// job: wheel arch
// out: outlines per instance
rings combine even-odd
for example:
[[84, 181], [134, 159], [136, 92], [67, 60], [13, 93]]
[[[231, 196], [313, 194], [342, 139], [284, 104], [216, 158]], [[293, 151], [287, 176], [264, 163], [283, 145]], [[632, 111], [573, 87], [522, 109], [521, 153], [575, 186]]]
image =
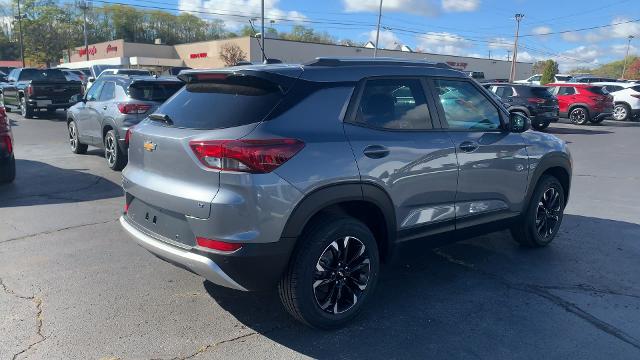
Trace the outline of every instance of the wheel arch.
[[511, 107], [508, 109], [510, 113], [515, 112], [524, 113], [528, 118], [530, 115], [530, 111], [525, 107], [517, 106], [513, 106], [515, 107]]
[[297, 238], [302, 234], [305, 228], [319, 216], [328, 212], [341, 213], [354, 217], [369, 227], [377, 241], [382, 261], [387, 262], [392, 257], [396, 236], [396, 230], [395, 211], [391, 200], [384, 190], [375, 185], [363, 183], [349, 183], [347, 184], [331, 185], [315, 190], [303, 198], [294, 209], [286, 224], [282, 234], [282, 238]]
[[570, 114], [575, 108], [580, 107], [584, 108], [590, 116], [591, 114], [590, 106], [584, 103], [574, 103], [569, 106], [567, 113]]
[[565, 195], [565, 207], [568, 201], [571, 188], [572, 169], [571, 164], [571, 160], [567, 154], [558, 152], [549, 154], [542, 158], [535, 169], [527, 191], [527, 200], [525, 204], [529, 204], [534, 191], [542, 176], [545, 175], [551, 175], [557, 178], [563, 188]]

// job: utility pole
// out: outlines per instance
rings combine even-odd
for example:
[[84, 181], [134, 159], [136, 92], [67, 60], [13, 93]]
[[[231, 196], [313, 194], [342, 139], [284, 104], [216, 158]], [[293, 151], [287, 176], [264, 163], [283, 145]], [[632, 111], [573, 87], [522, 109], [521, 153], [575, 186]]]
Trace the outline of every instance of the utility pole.
[[267, 61], [265, 50], [266, 45], [265, 26], [265, 1], [263, 0], [261, 2], [262, 13], [261, 14], [261, 30], [262, 44], [263, 62]]
[[20, 0], [17, 0], [17, 8], [18, 14], [15, 18], [18, 20], [19, 30], [19, 34], [20, 52], [22, 65], [23, 69], [26, 65], [25, 64], [24, 51], [23, 36], [23, 32], [21, 24], [21, 21], [23, 17], [21, 13], [20, 4]]
[[381, 18], [383, 1], [384, 0], [380, 0], [379, 9], [379, 14], [377, 24], [376, 38], [374, 52], [374, 58], [378, 57], [377, 56], [377, 53], [379, 41], [380, 26], [381, 22]]
[[626, 68], [627, 63], [627, 59], [629, 55], [630, 44], [631, 40], [635, 37], [633, 35], [629, 35], [628, 38], [628, 42], [626, 51], [626, 55], [624, 59], [624, 63], [622, 72], [621, 79], [623, 79], [624, 81]]
[[520, 14], [519, 13], [515, 14], [515, 19], [517, 23], [513, 51], [513, 57], [511, 66], [511, 70], [510, 74], [509, 81], [512, 82], [515, 80], [516, 68], [518, 39], [520, 22], [524, 16], [524, 14]]
[[510, 50], [506, 50], [507, 54], [507, 61], [510, 61], [510, 56], [511, 52]]
[[491, 59], [491, 51], [489, 48], [488, 53], [488, 58]]
[[84, 39], [85, 53], [86, 61], [89, 61], [88, 43], [87, 26], [87, 11], [88, 7], [87, 3], [84, 0], [80, 2], [78, 6], [83, 10], [83, 31]]

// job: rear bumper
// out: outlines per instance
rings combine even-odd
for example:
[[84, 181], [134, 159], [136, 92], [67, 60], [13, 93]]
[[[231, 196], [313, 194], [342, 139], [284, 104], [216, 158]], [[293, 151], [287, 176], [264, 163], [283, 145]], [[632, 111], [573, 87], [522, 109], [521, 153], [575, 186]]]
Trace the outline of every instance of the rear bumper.
[[238, 290], [247, 291], [247, 289], [242, 286], [228, 276], [214, 261], [207, 257], [199, 254], [194, 253], [188, 250], [179, 248], [154, 238], [142, 232], [128, 222], [124, 215], [120, 219], [120, 224], [138, 244], [153, 254], [167, 261], [201, 276], [218, 285]]
[[30, 107], [40, 109], [66, 109], [76, 104], [72, 102], [64, 101], [60, 102], [44, 100], [40, 100], [28, 99], [27, 102]]

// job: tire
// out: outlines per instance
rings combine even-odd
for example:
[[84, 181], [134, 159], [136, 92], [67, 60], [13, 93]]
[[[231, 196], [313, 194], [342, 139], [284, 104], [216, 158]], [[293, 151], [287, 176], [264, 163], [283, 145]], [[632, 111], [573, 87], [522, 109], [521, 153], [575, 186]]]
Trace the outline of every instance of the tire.
[[[308, 226], [298, 240], [298, 244], [291, 257], [290, 263], [278, 286], [280, 297], [285, 308], [294, 318], [311, 327], [323, 329], [332, 329], [342, 327], [358, 315], [373, 293], [378, 279], [380, 265], [377, 244], [375, 239], [369, 228], [359, 221], [351, 217], [328, 214], [321, 219]], [[336, 254], [344, 255], [347, 259], [346, 264], [341, 264]], [[353, 277], [355, 267], [359, 267], [359, 272]], [[328, 270], [335, 267], [338, 271]], [[361, 253], [351, 257], [355, 253]], [[348, 265], [352, 266], [350, 271]]]
[[580, 106], [572, 109], [569, 114], [569, 118], [572, 123], [579, 125], [583, 125], [587, 124], [590, 120], [590, 118], [589, 111], [585, 108]]
[[613, 114], [612, 116], [614, 120], [621, 121], [625, 121], [629, 119], [630, 117], [631, 110], [628, 104], [616, 104], [614, 107]]
[[29, 119], [33, 118], [34, 114], [34, 112], [32, 108], [27, 104], [25, 95], [20, 99], [21, 104], [20, 109], [21, 110], [21, 114], [24, 118]]
[[73, 153], [78, 154], [82, 154], [86, 153], [88, 146], [80, 142], [78, 133], [77, 126], [74, 120], [68, 121], [68, 130], [70, 146]]
[[511, 229], [512, 236], [517, 242], [524, 246], [533, 248], [546, 246], [555, 238], [562, 221], [565, 202], [565, 196], [563, 187], [557, 179], [550, 175], [543, 175], [539, 180], [526, 211], [521, 218], [518, 224], [514, 225]]
[[0, 183], [10, 183], [14, 181], [16, 176], [16, 169], [15, 158], [12, 156], [10, 160], [7, 168], [2, 171], [0, 171]]
[[119, 171], [123, 169], [126, 165], [127, 161], [126, 156], [121, 150], [117, 142], [117, 138], [114, 130], [109, 130], [106, 134], [104, 138], [105, 159], [109, 168], [115, 171]]

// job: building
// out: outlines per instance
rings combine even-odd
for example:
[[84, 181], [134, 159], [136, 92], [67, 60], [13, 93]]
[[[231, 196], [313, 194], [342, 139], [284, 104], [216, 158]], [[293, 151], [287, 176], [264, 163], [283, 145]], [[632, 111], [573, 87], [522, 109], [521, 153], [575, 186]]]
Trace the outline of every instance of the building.
[[[131, 43], [119, 40], [89, 45], [87, 50], [83, 47], [68, 50], [64, 57], [62, 66], [70, 68], [83, 68], [96, 64], [121, 65], [131, 67], [141, 67], [150, 68], [160, 71], [170, 67], [213, 68], [225, 67], [225, 62], [219, 57], [223, 44], [236, 44], [246, 55], [246, 60], [259, 63], [262, 59], [262, 53], [258, 39], [246, 36], [235, 38], [176, 45], [162, 45]], [[366, 47], [313, 43], [276, 39], [266, 39], [265, 52], [269, 58], [275, 58], [287, 63], [305, 63], [317, 57], [373, 57], [374, 48]], [[457, 69], [465, 71], [483, 72], [486, 79], [508, 79], [511, 62], [503, 60], [416, 52], [405, 46], [399, 46], [397, 50], [378, 49], [378, 57], [393, 57], [446, 63]], [[532, 63], [517, 62], [516, 79], [524, 79], [532, 75]]]

